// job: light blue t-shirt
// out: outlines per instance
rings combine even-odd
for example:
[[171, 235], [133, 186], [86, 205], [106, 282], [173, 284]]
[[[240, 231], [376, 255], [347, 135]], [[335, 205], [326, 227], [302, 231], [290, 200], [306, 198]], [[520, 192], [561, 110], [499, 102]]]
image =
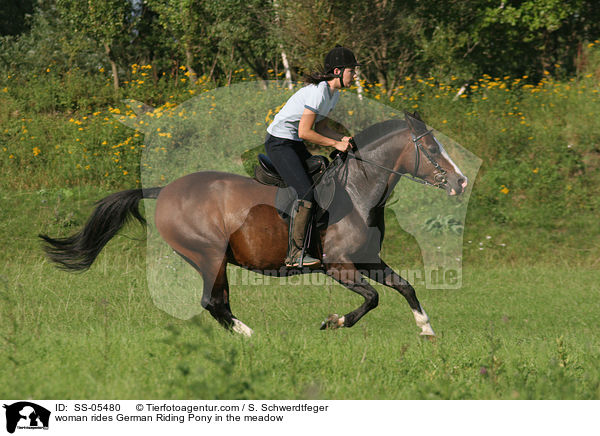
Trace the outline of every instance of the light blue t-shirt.
[[298, 134], [299, 121], [306, 107], [307, 108], [317, 114], [315, 123], [324, 119], [335, 106], [339, 98], [339, 92], [335, 89], [332, 94], [327, 81], [321, 81], [318, 85], [312, 84], [305, 86], [296, 92], [286, 103], [282, 109], [278, 112], [273, 121], [268, 127], [267, 130], [272, 136], [300, 141]]

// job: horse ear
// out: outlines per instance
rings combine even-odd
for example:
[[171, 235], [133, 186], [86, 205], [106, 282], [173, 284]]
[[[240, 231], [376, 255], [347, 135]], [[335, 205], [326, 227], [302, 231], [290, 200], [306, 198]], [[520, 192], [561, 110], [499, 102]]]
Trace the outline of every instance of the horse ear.
[[405, 120], [411, 130], [413, 131], [415, 130], [414, 121], [415, 121], [413, 115], [405, 110], [404, 112]]
[[413, 117], [418, 120], [421, 121], [423, 121], [420, 115], [416, 110], [413, 114]]

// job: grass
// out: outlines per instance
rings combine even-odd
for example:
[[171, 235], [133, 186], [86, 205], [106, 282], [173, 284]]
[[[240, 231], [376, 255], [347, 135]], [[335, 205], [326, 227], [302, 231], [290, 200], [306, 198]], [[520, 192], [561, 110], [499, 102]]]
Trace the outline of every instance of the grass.
[[[439, 337], [434, 343], [421, 340], [406, 301], [392, 290], [376, 285], [381, 295], [380, 306], [351, 329], [319, 331], [319, 324], [330, 312], [345, 313], [360, 304], [360, 298], [338, 285], [292, 286], [273, 278], [270, 286], [235, 286], [231, 295], [233, 312], [256, 331], [250, 340], [227, 333], [206, 313], [188, 321], [174, 319], [155, 307], [146, 288], [143, 229], [132, 225], [110, 243], [89, 272], [69, 275], [44, 261], [35, 236], [40, 231], [57, 235], [71, 232], [84, 221], [93, 201], [104, 194], [96, 189], [80, 189], [66, 196], [63, 190], [3, 195], [1, 212], [2, 252], [0, 282], [1, 317], [0, 363], [5, 370], [0, 377], [0, 398], [94, 398], [229, 399], [233, 398], [320, 399], [600, 399], [599, 341], [600, 303], [598, 299], [600, 273], [590, 263], [537, 261], [521, 257], [519, 262], [490, 262], [477, 256], [465, 261], [463, 289], [447, 291], [416, 289]], [[386, 250], [388, 259], [397, 263], [418, 264], [417, 245], [395, 231], [388, 240], [416, 255], [400, 261], [396, 250]]]
[[[175, 171], [202, 163], [213, 167], [218, 157], [242, 166], [239, 149], [260, 145], [265, 127], [282, 101], [273, 102], [259, 93], [251, 97], [263, 106], [244, 121], [245, 99], [220, 98], [229, 92], [202, 80], [196, 88], [175, 87], [167, 77], [154, 84], [144, 78], [145, 69], [137, 66], [116, 98], [107, 78], [74, 71], [61, 78], [52, 72], [37, 78], [0, 77], [0, 188], [0, 367], [0, 398], [226, 399], [235, 398], [310, 399], [593, 399], [600, 399], [599, 294], [600, 230], [597, 224], [599, 174], [598, 120], [600, 97], [595, 62], [581, 77], [560, 81], [548, 77], [536, 84], [520, 78], [481, 77], [464, 97], [453, 99], [461, 83], [439, 83], [433, 78], [413, 78], [391, 91], [367, 84], [364, 95], [395, 109], [420, 110], [426, 121], [483, 159], [466, 215], [463, 251], [463, 287], [459, 290], [428, 290], [417, 285], [418, 295], [438, 335], [435, 343], [421, 340], [407, 304], [396, 292], [377, 285], [381, 304], [352, 329], [322, 332], [317, 327], [330, 312], [345, 313], [360, 305], [360, 298], [337, 285], [305, 286], [271, 278], [269, 285], [233, 285], [232, 311], [257, 332], [250, 340], [227, 333], [206, 313], [186, 321], [169, 316], [154, 305], [146, 277], [145, 231], [132, 225], [111, 241], [88, 273], [70, 274], [57, 270], [44, 259], [36, 235], [41, 232], [56, 236], [71, 234], [85, 222], [94, 202], [110, 192], [141, 185], [140, 157], [152, 147], [158, 165], [149, 173], [162, 181], [162, 164]], [[132, 116], [121, 98], [132, 98], [159, 108], [164, 113], [194, 96], [218, 99], [204, 102], [212, 121], [189, 136], [186, 123], [173, 125], [173, 135], [153, 124], [153, 137], [137, 133], [118, 122], [113, 115]], [[422, 261], [417, 241], [400, 230], [390, 210], [383, 258], [398, 269], [420, 269]], [[343, 107], [344, 116], [360, 124], [372, 121], [368, 108]], [[205, 142], [202, 135], [223, 138], [211, 155], [194, 147]], [[168, 144], [182, 145], [177, 133], [190, 142], [175, 160]], [[219, 118], [234, 113], [237, 124]], [[217, 134], [226, 124], [227, 136]]]

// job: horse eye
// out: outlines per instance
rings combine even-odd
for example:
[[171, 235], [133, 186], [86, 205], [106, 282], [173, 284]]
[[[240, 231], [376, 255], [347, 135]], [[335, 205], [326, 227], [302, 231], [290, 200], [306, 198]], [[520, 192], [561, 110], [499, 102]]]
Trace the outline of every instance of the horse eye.
[[428, 151], [431, 153], [436, 154], [440, 153], [440, 149], [437, 143], [433, 141], [428, 141], [427, 146]]

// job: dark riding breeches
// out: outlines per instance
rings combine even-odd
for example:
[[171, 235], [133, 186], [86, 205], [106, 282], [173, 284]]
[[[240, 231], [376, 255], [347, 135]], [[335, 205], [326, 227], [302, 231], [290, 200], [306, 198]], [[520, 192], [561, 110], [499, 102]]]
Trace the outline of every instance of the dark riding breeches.
[[265, 151], [280, 175], [287, 184], [296, 190], [299, 199], [303, 199], [312, 202], [314, 198], [312, 183], [307, 170], [306, 161], [311, 155], [302, 141], [295, 141], [290, 139], [280, 138], [267, 134], [265, 141]]

